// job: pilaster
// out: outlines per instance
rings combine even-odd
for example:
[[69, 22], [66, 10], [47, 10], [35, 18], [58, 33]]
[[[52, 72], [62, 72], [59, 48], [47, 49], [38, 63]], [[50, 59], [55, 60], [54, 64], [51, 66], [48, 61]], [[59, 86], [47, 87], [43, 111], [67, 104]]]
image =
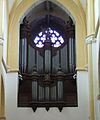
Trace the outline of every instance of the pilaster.
[[96, 41], [94, 35], [95, 26], [94, 17], [94, 0], [87, 0], [87, 35], [86, 40], [88, 51], [88, 68], [89, 82], [89, 106], [90, 114], [89, 119], [91, 120], [95, 120], [94, 109], [94, 92], [93, 77], [93, 64], [92, 49], [92, 43], [95, 43]]
[[92, 34], [86, 37], [86, 42], [88, 50], [88, 68], [89, 82], [89, 98], [90, 102], [89, 100], [90, 106], [89, 104], [90, 110], [90, 117], [89, 115], [90, 119], [91, 120], [95, 120], [94, 115], [94, 93], [93, 80], [93, 63], [92, 58], [93, 60], [92, 55], [92, 44], [96, 42], [96, 40], [94, 38], [94, 34]]
[[2, 89], [3, 85], [2, 87], [2, 82], [3, 82], [1, 78], [1, 65], [3, 52], [3, 40], [4, 42], [3, 36], [3, 32], [2, 28], [3, 22], [3, 0], [0, 0], [0, 120], [2, 116], [3, 117], [4, 117], [3, 114], [4, 111], [3, 111], [2, 107], [5, 107], [3, 106], [2, 105], [2, 91], [3, 93]]

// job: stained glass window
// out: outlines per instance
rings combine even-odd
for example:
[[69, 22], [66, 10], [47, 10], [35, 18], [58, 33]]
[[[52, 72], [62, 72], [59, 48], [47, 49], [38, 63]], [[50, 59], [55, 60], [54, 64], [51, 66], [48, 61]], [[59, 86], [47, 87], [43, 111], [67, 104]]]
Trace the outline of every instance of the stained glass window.
[[37, 36], [35, 37], [34, 42], [36, 46], [36, 47], [41, 48], [44, 46], [44, 42], [47, 41], [45, 40], [49, 38], [51, 41], [52, 48], [53, 47], [57, 48], [60, 47], [64, 42], [64, 40], [62, 36], [61, 37], [61, 33], [60, 35], [57, 31], [50, 28], [48, 28], [48, 30], [43, 31], [45, 32], [39, 32]]

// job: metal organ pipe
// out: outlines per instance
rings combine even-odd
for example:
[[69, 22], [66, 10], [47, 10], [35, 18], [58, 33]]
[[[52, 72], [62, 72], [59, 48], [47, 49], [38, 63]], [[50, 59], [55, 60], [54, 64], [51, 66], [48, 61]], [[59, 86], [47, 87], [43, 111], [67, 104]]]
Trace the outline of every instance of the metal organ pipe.
[[75, 51], [74, 46], [74, 39], [73, 38], [69, 38], [69, 68], [70, 72], [73, 72], [75, 67], [74, 63], [75, 65], [75, 61], [73, 60], [75, 60], [75, 56], [74, 51]]
[[26, 70], [27, 58], [27, 42], [26, 38], [23, 38], [22, 41], [22, 72], [23, 74]]
[[45, 50], [45, 73], [47, 73], [47, 74], [51, 72], [51, 51], [49, 50]]
[[28, 41], [30, 36], [29, 32], [30, 34], [30, 27], [26, 19], [27, 18], [24, 18], [23, 23], [22, 23], [20, 28], [21, 36], [20, 40], [21, 38], [20, 43], [21, 43], [20, 46], [21, 51], [20, 56], [21, 54], [20, 58], [21, 57], [20, 63], [21, 65], [21, 69], [20, 69], [22, 73], [23, 73], [27, 72], [28, 68]]

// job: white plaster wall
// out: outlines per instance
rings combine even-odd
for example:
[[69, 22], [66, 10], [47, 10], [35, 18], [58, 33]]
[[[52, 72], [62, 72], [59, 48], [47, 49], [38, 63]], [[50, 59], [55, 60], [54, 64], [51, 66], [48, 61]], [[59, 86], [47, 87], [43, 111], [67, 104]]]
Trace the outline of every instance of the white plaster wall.
[[100, 120], [100, 100], [98, 100], [98, 95], [100, 94], [99, 91], [100, 87], [99, 84], [100, 80], [99, 75], [100, 74], [99, 71], [100, 67], [99, 69], [100, 65], [99, 67], [100, 59], [100, 27], [98, 33], [96, 40], [96, 43], [93, 43], [92, 46], [92, 51], [93, 65], [93, 75], [94, 89], [94, 104], [95, 114], [95, 118], [96, 120]]
[[[100, 95], [100, 90], [99, 92], [100, 88], [100, 76], [99, 78], [100, 74], [99, 71], [100, 73], [100, 64], [99, 66], [100, 62], [100, 26], [99, 24], [99, 28], [96, 39], [96, 43], [92, 44], [93, 58], [92, 56], [93, 60], [93, 71], [94, 75], [93, 73], [94, 81], [94, 102], [95, 116], [95, 120], [100, 120], [100, 99], [98, 99], [98, 95]], [[95, 27], [97, 27], [97, 25], [98, 19], [100, 23], [100, 5], [99, 7], [100, 3], [100, 0], [95, 0], [94, 4], [95, 10]]]
[[31, 108], [18, 108], [17, 105], [17, 96], [18, 80], [17, 73], [9, 73], [5, 74], [5, 93], [6, 111], [6, 120], [88, 120], [89, 116], [89, 110], [88, 101], [89, 103], [88, 96], [88, 73], [86, 71], [82, 71], [77, 73], [77, 78], [78, 96], [78, 107], [67, 107], [62, 110], [62, 112], [58, 112], [60, 111], [56, 108], [53, 108], [48, 111], [48, 112], [43, 108], [38, 108], [36, 112], [33, 112]]
[[100, 9], [99, 4], [100, 6], [99, 2], [100, 0], [95, 0], [94, 4], [95, 16], [95, 27], [96, 27], [99, 16]]
[[18, 80], [18, 74], [16, 73], [6, 73], [5, 69], [4, 68], [3, 64], [1, 65], [2, 69], [2, 72], [4, 83], [5, 99], [5, 114], [6, 120], [18, 120], [15, 118], [17, 115], [17, 111], [16, 113], [17, 107], [17, 94]]

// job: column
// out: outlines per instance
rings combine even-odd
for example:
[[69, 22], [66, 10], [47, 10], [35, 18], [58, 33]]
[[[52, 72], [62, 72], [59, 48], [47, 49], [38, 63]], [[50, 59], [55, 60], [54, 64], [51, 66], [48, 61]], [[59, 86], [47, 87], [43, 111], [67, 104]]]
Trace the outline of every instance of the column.
[[86, 40], [88, 51], [88, 67], [89, 81], [89, 99], [90, 101], [89, 102], [90, 106], [89, 104], [90, 109], [89, 107], [90, 113], [90, 117], [89, 115], [90, 118], [88, 119], [93, 120], [95, 119], [94, 114], [94, 95], [93, 80], [93, 68], [92, 53], [92, 44], [94, 41], [94, 25], [95, 27], [94, 18], [94, 0], [87, 0], [87, 35]]
[[3, 0], [0, 0], [0, 64], [2, 59], [2, 54], [3, 42], [3, 33], [2, 29], [3, 19]]
[[3, 18], [3, 0], [0, 0], [0, 120], [1, 118], [4, 119], [2, 118], [4, 113], [3, 114], [2, 101], [2, 91], [3, 93], [2, 89], [2, 85], [1, 72], [1, 64], [2, 60], [3, 46], [3, 33], [2, 28], [3, 20], [2, 22]]

